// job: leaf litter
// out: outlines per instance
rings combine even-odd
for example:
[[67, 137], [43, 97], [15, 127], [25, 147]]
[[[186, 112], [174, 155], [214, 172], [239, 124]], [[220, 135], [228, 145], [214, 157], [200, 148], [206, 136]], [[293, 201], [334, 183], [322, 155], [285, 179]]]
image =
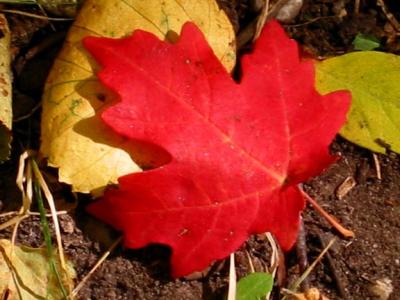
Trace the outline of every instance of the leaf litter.
[[[322, 202], [329, 209], [330, 205], [335, 205], [336, 209], [339, 213], [333, 212], [348, 225], [351, 223], [343, 211], [354, 208], [354, 212], [363, 211], [355, 216], [361, 215], [366, 219], [370, 220], [369, 224], [376, 224], [377, 220], [383, 219], [388, 220], [392, 220], [394, 215], [390, 215], [388, 208], [396, 209], [398, 190], [396, 186], [398, 170], [398, 163], [395, 155], [391, 154], [387, 158], [379, 156], [383, 173], [382, 181], [378, 182], [375, 180], [374, 173], [370, 165], [369, 160], [371, 156], [363, 150], [352, 146], [340, 140], [339, 143], [334, 144], [334, 150], [339, 151], [344, 155], [348, 165], [341, 161], [339, 169], [334, 168], [335, 172], [331, 172], [328, 177], [323, 176], [311, 182], [306, 188], [312, 186], [317, 187], [320, 181], [324, 180], [322, 189], [318, 188], [318, 191], [325, 195]], [[390, 262], [396, 261], [395, 257], [385, 256], [383, 252], [387, 253], [390, 248], [395, 249], [396, 245], [386, 234], [380, 234], [380, 231], [365, 229], [363, 223], [359, 223], [358, 218], [353, 219], [357, 232], [362, 232], [362, 238], [357, 239], [353, 244], [345, 247], [339, 246], [340, 256], [335, 253], [334, 258], [345, 271], [347, 265], [342, 265], [342, 261], [349, 261], [352, 268], [347, 275], [351, 280], [347, 284], [347, 288], [355, 295], [363, 299], [368, 296], [364, 288], [370, 283], [364, 278], [374, 281], [368, 276], [366, 277], [361, 274], [368, 274], [369, 270], [374, 269], [377, 276], [396, 278], [396, 264], [385, 263], [385, 261]], [[100, 272], [92, 281], [88, 283], [88, 289], [82, 291], [84, 295], [97, 295], [97, 298], [102, 299], [108, 292], [112, 298], [113, 293], [126, 293], [125, 289], [112, 291], [112, 284], [106, 294], [100, 287], [107, 283], [108, 277], [102, 276], [107, 273], [113, 272], [115, 280], [114, 283], [118, 282], [128, 289], [130, 283], [126, 279], [128, 272], [122, 272], [122, 270], [128, 270], [126, 266], [134, 266], [131, 270], [137, 274], [146, 274], [146, 270], [152, 270], [152, 274], [159, 274], [157, 278], [162, 278], [160, 270], [166, 271], [165, 266], [155, 265], [147, 265], [147, 268], [138, 270], [136, 266], [145, 264], [147, 255], [141, 256], [142, 252], [128, 251], [130, 259], [120, 259], [116, 257], [107, 262], [105, 268], [106, 273]], [[97, 255], [98, 251], [98, 247], [94, 244], [90, 243], [81, 236], [81, 242], [71, 243], [68, 250], [72, 253], [81, 253], [73, 256], [80, 266], [94, 264], [93, 255]], [[330, 202], [328, 195], [332, 193], [324, 194], [325, 189], [332, 192], [348, 175], [350, 167], [357, 175], [356, 179], [362, 183], [339, 203], [335, 202]], [[328, 277], [330, 271], [322, 264], [321, 270], [317, 270], [316, 276], [311, 278], [325, 289], [327, 289], [333, 298], [329, 299], [335, 299], [335, 292], [332, 288], [332, 283]], [[185, 295], [194, 299], [198, 296], [202, 286], [193, 281], [192, 283], [182, 282], [180, 296]], [[359, 247], [363, 247], [364, 244], [368, 245], [372, 245], [373, 241], [384, 246], [385, 250], [381, 253], [374, 253], [374, 262], [371, 262], [371, 253], [369, 248], [365, 248], [360, 252], [353, 252]], [[148, 286], [155, 283], [161, 291], [161, 295], [160, 299], [169, 299], [175, 295], [166, 287], [160, 287], [156, 281], [147, 281], [142, 277], [144, 286]], [[21, 240], [27, 241], [31, 240], [35, 244], [33, 230], [29, 236], [27, 231], [23, 230], [20, 232]], [[357, 265], [350, 255], [352, 254], [358, 257], [363, 257], [368, 263], [358, 266], [362, 271], [358, 272]], [[207, 284], [217, 295], [216, 286], [212, 282], [216, 283], [220, 275], [214, 277], [212, 276], [207, 279]], [[393, 232], [396, 223], [390, 221], [386, 224], [379, 223], [380, 228], [385, 228], [386, 232]], [[313, 252], [313, 247], [318, 246], [313, 240], [315, 236], [313, 232], [309, 232], [311, 256]], [[318, 224], [327, 230], [322, 223], [317, 222], [318, 218], [314, 217], [306, 222], [308, 226]], [[257, 248], [257, 244], [251, 238], [249, 246], [251, 250], [258, 249], [256, 253], [264, 251]], [[86, 249], [92, 249], [87, 259], [84, 258], [86, 252], [79, 252], [84, 250], [78, 245], [85, 245]], [[380, 209], [369, 209], [365, 210], [362, 203], [368, 208], [373, 207], [376, 203], [385, 205]], [[159, 250], [157, 255], [151, 248], [149, 253], [153, 253], [153, 259], [157, 261], [157, 257], [161, 258], [166, 256], [161, 255]], [[144, 288], [142, 296], [147, 295], [148, 298], [154, 298], [154, 294]], [[26, 228], [26, 224], [30, 224], [31, 228], [35, 228], [35, 224], [25, 220], [22, 229]], [[373, 191], [373, 203], [368, 197], [369, 191]], [[342, 170], [345, 176], [340, 178], [337, 182], [337, 176]], [[140, 281], [138, 277], [130, 279], [136, 284]], [[371, 239], [368, 238], [368, 233], [373, 233], [375, 238]], [[135, 287], [131, 286], [131, 294], [135, 295]], [[67, 235], [67, 241], [74, 240], [71, 235]], [[397, 280], [393, 280], [393, 286], [399, 285]], [[246, 266], [238, 264], [239, 270]], [[378, 194], [374, 192], [378, 187], [380, 190]], [[80, 236], [80, 235], [74, 232], [73, 236]], [[3, 167], [2, 174], [6, 174]], [[304, 30], [309, 33], [312, 30]], [[6, 182], [5, 177], [1, 181]], [[219, 287], [223, 289], [223, 283]], [[190, 286], [190, 290], [184, 287]], [[173, 289], [170, 283], [169, 288]], [[384, 213], [385, 217], [380, 216]], [[134, 258], [132, 263], [132, 254]], [[113, 266], [119, 266], [115, 269]], [[363, 191], [366, 193], [362, 196]], [[352, 205], [349, 209], [348, 205]], [[396, 296], [396, 288], [394, 294]]]

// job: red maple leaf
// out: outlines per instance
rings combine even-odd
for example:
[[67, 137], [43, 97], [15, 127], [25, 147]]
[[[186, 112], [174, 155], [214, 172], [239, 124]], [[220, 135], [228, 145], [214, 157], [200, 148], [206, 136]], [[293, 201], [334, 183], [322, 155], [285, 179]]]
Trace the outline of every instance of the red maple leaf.
[[242, 58], [242, 77], [239, 83], [234, 81], [215, 56], [199, 29], [191, 23], [184, 24], [179, 40], [174, 44], [161, 41], [152, 34], [138, 30], [130, 38], [118, 39], [88, 37], [83, 44], [103, 67], [98, 76], [103, 84], [115, 91], [122, 101], [103, 112], [102, 119], [117, 132], [129, 138], [148, 142], [160, 146], [171, 154], [170, 162], [156, 169], [124, 176], [119, 179], [119, 189], [107, 191], [102, 199], [89, 206], [89, 212], [123, 232], [126, 247], [137, 248], [153, 243], [167, 244], [172, 248], [172, 276], [181, 276], [204, 268], [214, 260], [225, 257], [235, 250], [253, 233], [273, 232], [284, 249], [289, 249], [296, 239], [300, 213], [305, 203], [297, 184], [319, 173], [336, 159], [328, 154], [328, 145], [344, 122], [350, 103], [350, 95], [346, 92], [336, 92], [321, 97], [314, 88], [314, 62], [300, 60], [296, 43], [288, 38], [278, 22], [270, 22], [263, 31], [252, 52]]

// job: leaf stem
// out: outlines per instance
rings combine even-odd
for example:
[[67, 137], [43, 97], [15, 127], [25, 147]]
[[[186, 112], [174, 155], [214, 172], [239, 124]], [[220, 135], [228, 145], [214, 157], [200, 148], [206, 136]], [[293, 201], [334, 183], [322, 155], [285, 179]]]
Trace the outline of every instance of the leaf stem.
[[347, 238], [351, 238], [355, 236], [354, 232], [345, 228], [338, 220], [327, 212], [312, 198], [304, 191], [301, 188], [301, 191], [306, 200], [310, 203], [319, 214], [323, 217], [340, 233], [345, 237]]

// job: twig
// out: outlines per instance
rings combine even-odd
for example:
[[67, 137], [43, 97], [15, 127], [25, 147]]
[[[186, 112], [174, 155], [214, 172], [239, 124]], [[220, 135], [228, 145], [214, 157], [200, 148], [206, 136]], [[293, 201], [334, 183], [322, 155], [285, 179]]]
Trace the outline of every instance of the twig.
[[308, 277], [311, 272], [315, 267], [321, 260], [325, 254], [329, 249], [336, 241], [336, 238], [333, 238], [323, 250], [320, 254], [306, 270], [289, 288], [289, 290], [294, 291], [296, 291], [305, 278]]
[[51, 21], [71, 21], [74, 19], [70, 18], [57, 18], [39, 15], [26, 12], [17, 10], [9, 9], [2, 9], [0, 12], [16, 14], [28, 17], [34, 18]]
[[[296, 292], [301, 283], [308, 277], [311, 272], [320, 261], [327, 252], [332, 245], [336, 242], [336, 238], [333, 238], [314, 261], [305, 271], [294, 283], [290, 285], [288, 289], [282, 289], [282, 290], [286, 295], [281, 299], [284, 300], [287, 298], [287, 295], [291, 295], [296, 296]], [[309, 289], [308, 291], [312, 290], [313, 289]], [[321, 298], [316, 298], [319, 299]]]
[[82, 288], [92, 275], [99, 267], [110, 254], [122, 240], [124, 236], [120, 236], [109, 248], [101, 257], [89, 272], [74, 289], [69, 296], [69, 299], [74, 299]]
[[[258, 19], [257, 17], [242, 30], [240, 31], [238, 35], [237, 40], [238, 49], [240, 49], [254, 38], [255, 31], [257, 27]], [[264, 23], [266, 22], [277, 15], [279, 11], [289, 0], [278, 0], [276, 4], [269, 10], [268, 14], [264, 17], [263, 18]]]
[[347, 238], [351, 238], [355, 236], [354, 232], [343, 227], [338, 220], [332, 216], [327, 212], [313, 199], [305, 192], [301, 190], [303, 195], [306, 199], [322, 217], [323, 217], [339, 232], [345, 237]]
[[[349, 299], [349, 295], [348, 295], [347, 291], [343, 285], [343, 283], [339, 274], [338, 273], [336, 265], [329, 252], [329, 250], [326, 254], [326, 257], [333, 276], [334, 278], [340, 295], [344, 300]], [[318, 237], [321, 244], [323, 248], [326, 248], [326, 244], [324, 238], [318, 232]]]
[[383, 12], [395, 30], [395, 31], [399, 32], [400, 30], [400, 24], [393, 14], [390, 12], [383, 0], [377, 0], [377, 5], [380, 6]]
[[357, 16], [359, 14], [360, 6], [360, 0], [355, 0], [354, 7], [354, 12]]
[[28, 5], [37, 5], [37, 4], [36, 0], [24, 0], [26, 1], [22, 0], [1, 0], [0, 3], [1, 4], [18, 4], [23, 5], [21, 4]]
[[40, 102], [36, 104], [31, 110], [31, 111], [24, 115], [17, 118], [13, 119], [13, 122], [16, 123], [24, 120], [29, 118], [41, 107], [42, 103], [43, 102]]
[[[3, 218], [9, 216], [18, 215], [21, 213], [17, 211], [10, 211], [12, 212], [8, 212], [0, 214], [0, 218]], [[37, 212], [28, 211], [27, 214], [31, 216], [39, 216], [40, 214], [41, 213]], [[57, 211], [57, 215], [63, 215], [68, 214], [68, 212], [64, 210], [62, 211]], [[45, 214], [46, 217], [50, 217], [53, 215], [49, 214]]]
[[297, 24], [290, 25], [286, 25], [286, 27], [291, 28], [300, 27], [308, 25], [313, 23], [322, 19], [326, 19], [335, 18], [338, 16], [333, 15], [331, 16], [324, 16], [316, 17], [306, 22]]
[[[305, 272], [309, 264], [308, 262], [307, 253], [306, 236], [303, 219], [301, 217], [300, 219], [300, 223], [298, 235], [296, 245], [296, 254], [298, 259], [298, 263], [300, 270], [301, 273]], [[308, 278], [305, 278], [303, 282], [301, 283], [301, 287], [302, 291], [304, 291], [308, 290], [310, 286]]]
[[256, 26], [255, 33], [252, 40], [253, 42], [258, 38], [261, 33], [265, 23], [266, 23], [269, 9], [269, 0], [265, 0], [263, 5], [262, 10], [257, 20]]

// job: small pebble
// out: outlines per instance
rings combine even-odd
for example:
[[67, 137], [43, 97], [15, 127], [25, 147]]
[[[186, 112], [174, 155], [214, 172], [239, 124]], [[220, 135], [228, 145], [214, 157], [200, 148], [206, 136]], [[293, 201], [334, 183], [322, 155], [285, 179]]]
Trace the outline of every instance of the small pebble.
[[282, 22], [283, 23], [289, 23], [293, 21], [299, 13], [303, 5], [303, 0], [289, 0], [279, 11], [276, 17], [276, 19]]

